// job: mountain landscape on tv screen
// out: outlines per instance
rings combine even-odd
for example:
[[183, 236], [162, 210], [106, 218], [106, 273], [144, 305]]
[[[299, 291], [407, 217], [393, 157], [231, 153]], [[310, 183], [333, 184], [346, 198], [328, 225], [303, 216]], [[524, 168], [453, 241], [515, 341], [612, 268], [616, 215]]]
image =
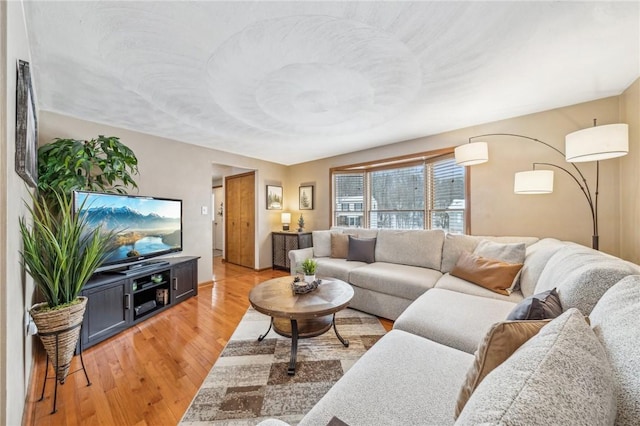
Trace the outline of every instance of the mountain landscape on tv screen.
[[164, 217], [154, 213], [145, 214], [126, 206], [119, 207], [93, 207], [85, 210], [87, 223], [91, 228], [100, 227], [104, 230], [116, 231], [117, 235], [114, 248], [107, 257], [107, 262], [130, 258], [135, 258], [149, 254], [180, 248], [181, 242], [181, 227], [180, 218]]

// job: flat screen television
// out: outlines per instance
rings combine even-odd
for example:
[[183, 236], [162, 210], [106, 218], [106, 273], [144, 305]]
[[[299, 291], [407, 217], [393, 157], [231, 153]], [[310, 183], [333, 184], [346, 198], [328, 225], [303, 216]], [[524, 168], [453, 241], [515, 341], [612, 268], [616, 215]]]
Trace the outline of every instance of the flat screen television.
[[83, 191], [74, 191], [74, 207], [76, 214], [85, 215], [88, 225], [92, 227], [101, 227], [106, 231], [115, 231], [117, 235], [114, 245], [109, 251], [104, 262], [99, 270], [103, 270], [110, 266], [129, 263], [139, 263], [146, 259], [175, 252], [182, 251], [182, 200], [164, 198], [102, 193]]

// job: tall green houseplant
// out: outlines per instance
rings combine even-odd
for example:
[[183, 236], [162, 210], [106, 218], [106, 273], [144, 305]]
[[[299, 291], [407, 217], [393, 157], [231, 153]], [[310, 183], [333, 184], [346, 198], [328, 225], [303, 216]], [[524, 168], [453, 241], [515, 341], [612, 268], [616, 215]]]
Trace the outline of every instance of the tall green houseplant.
[[126, 187], [138, 188], [133, 176], [138, 174], [138, 160], [133, 151], [121, 142], [118, 137], [101, 135], [91, 140], [62, 139], [58, 138], [48, 144], [41, 146], [38, 150], [38, 191], [45, 195], [55, 192], [61, 192], [70, 193], [74, 190], [126, 193]]
[[38, 149], [39, 180], [37, 190], [27, 207], [33, 222], [23, 217], [19, 223], [23, 244], [21, 255], [24, 268], [32, 277], [40, 295], [44, 302], [35, 304], [30, 310], [49, 358], [56, 367], [56, 377], [63, 383], [67, 375], [79, 335], [88, 298], [79, 296], [83, 287], [103, 261], [115, 235], [100, 228], [90, 228], [85, 217], [74, 213], [73, 190], [81, 190], [124, 193], [127, 187], [138, 188], [133, 176], [138, 173], [138, 161], [132, 150], [127, 147], [116, 137], [100, 137], [86, 141], [71, 139], [59, 139]]

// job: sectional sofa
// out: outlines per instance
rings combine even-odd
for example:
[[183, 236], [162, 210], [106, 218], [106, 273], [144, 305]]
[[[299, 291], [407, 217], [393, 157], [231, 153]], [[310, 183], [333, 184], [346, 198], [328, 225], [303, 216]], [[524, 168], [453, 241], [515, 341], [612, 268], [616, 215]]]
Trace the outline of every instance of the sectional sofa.
[[[339, 420], [351, 425], [390, 424], [610, 424], [640, 425], [640, 355], [636, 346], [640, 340], [640, 268], [636, 265], [577, 244], [533, 237], [479, 237], [445, 234], [439, 231], [346, 230], [314, 231], [314, 248], [290, 251], [291, 264], [296, 265], [309, 256], [318, 260], [318, 275], [333, 276], [350, 283], [356, 292], [351, 307], [395, 320], [394, 328], [360, 359], [302, 420], [301, 424], [318, 425]], [[523, 299], [555, 288], [564, 313], [542, 325], [539, 331], [482, 380], [460, 411], [459, 393], [471, 369], [479, 364], [477, 350], [487, 344], [487, 337], [500, 325], [514, 323], [504, 320]], [[450, 274], [463, 253], [472, 252], [487, 241], [506, 246], [524, 245], [524, 259], [517, 285], [509, 294], [499, 294]], [[357, 239], [376, 238], [373, 263], [359, 262], [331, 256], [331, 234], [354, 233]], [[457, 407], [460, 412], [456, 422], [454, 417]]]

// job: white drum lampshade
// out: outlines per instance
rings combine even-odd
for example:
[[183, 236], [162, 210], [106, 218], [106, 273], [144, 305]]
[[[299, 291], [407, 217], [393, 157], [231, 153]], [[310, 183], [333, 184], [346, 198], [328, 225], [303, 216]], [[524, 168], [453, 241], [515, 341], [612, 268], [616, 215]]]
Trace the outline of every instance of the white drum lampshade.
[[615, 124], [596, 126], [571, 133], [566, 136], [565, 143], [566, 161], [571, 162], [579, 162], [598, 161], [623, 156], [628, 153], [628, 125], [623, 123]]
[[454, 151], [456, 164], [463, 166], [469, 166], [483, 163], [488, 161], [488, 148], [486, 142], [474, 142], [456, 147]]
[[283, 226], [283, 230], [287, 231], [289, 230], [289, 226], [291, 222], [291, 213], [281, 213], [281, 222]]
[[519, 172], [515, 174], [514, 185], [514, 193], [519, 194], [547, 194], [553, 192], [553, 186], [554, 172], [550, 170], [533, 170], [531, 171]]

